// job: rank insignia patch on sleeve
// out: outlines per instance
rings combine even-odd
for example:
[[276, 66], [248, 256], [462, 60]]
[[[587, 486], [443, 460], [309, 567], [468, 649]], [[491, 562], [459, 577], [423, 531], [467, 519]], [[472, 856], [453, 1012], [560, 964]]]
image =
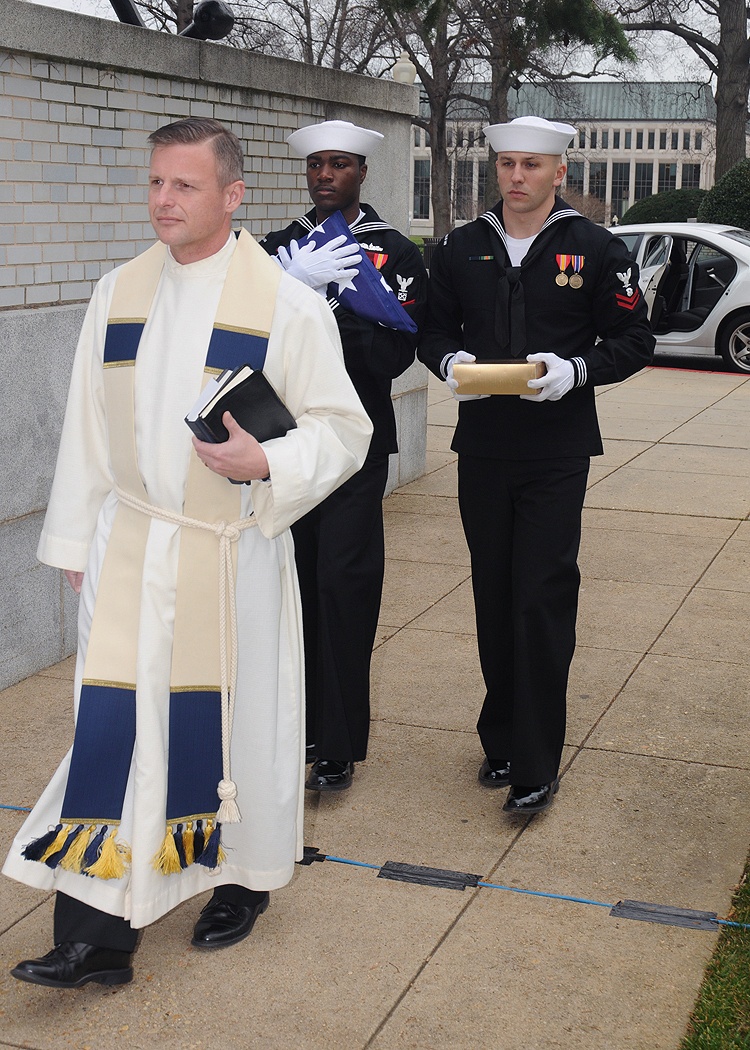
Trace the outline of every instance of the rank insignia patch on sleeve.
[[631, 280], [632, 274], [632, 268], [629, 269], [623, 273], [617, 272], [616, 275], [623, 285], [623, 292], [617, 292], [615, 296], [617, 305], [628, 310], [633, 310], [640, 299], [640, 292], [638, 288], [633, 288]]

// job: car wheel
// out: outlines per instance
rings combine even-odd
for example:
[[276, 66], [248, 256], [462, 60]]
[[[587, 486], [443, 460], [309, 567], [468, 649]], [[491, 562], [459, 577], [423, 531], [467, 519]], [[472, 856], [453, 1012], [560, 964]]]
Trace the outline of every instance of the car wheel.
[[727, 324], [722, 327], [717, 342], [717, 350], [730, 370], [735, 372], [750, 373], [750, 312], [744, 312], [737, 315]]

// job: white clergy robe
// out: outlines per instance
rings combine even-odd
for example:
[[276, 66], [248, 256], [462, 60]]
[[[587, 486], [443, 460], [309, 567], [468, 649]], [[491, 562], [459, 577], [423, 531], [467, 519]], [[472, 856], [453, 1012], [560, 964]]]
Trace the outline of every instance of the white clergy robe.
[[[58, 890], [142, 928], [194, 894], [229, 882], [258, 890], [276, 889], [291, 880], [295, 860], [301, 858], [305, 738], [301, 618], [290, 526], [360, 468], [366, 454], [372, 428], [344, 368], [336, 323], [324, 299], [282, 274], [263, 370], [299, 423], [287, 436], [264, 443], [271, 481], [242, 486], [242, 518], [254, 513], [259, 526], [243, 531], [237, 543], [238, 676], [230, 763], [243, 821], [221, 827], [226, 859], [216, 871], [193, 864], [176, 875], [155, 872], [151, 862], [164, 836], [170, 679], [180, 526], [157, 519], [150, 522], [143, 572], [136, 670], [136, 740], [118, 837], [132, 847], [132, 864], [123, 878], [102, 880], [21, 858], [22, 847], [57, 825], [70, 761], [68, 753], [13, 843], [3, 871], [15, 879], [44, 890]], [[181, 514], [191, 451], [191, 432], [183, 420], [203, 386], [206, 352], [224, 281], [237, 242], [233, 234], [223, 249], [208, 259], [182, 266], [168, 255], [137, 353], [134, 381], [136, 454], [140, 472], [151, 504]], [[87, 313], [76, 354], [57, 467], [37, 556], [49, 565], [85, 573], [80, 601], [75, 694], [77, 704], [100, 574], [117, 503], [109, 463], [102, 362], [106, 324], [116, 276], [116, 270], [99, 281]]]

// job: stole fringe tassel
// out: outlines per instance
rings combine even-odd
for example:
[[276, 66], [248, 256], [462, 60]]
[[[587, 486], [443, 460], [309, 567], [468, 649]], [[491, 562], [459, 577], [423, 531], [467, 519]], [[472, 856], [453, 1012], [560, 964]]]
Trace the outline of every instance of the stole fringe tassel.
[[58, 867], [77, 874], [83, 874], [107, 880], [123, 878], [131, 859], [131, 852], [128, 846], [116, 841], [117, 827], [110, 831], [108, 826], [61, 823], [49, 832], [25, 846], [21, 853], [25, 859], [39, 861], [54, 869]]
[[[52, 869], [60, 868], [64, 870], [106, 880], [123, 878], [131, 861], [131, 852], [128, 846], [117, 841], [117, 827], [110, 829], [109, 825], [74, 825], [69, 822], [59, 824], [39, 838], [25, 845], [21, 853], [25, 859], [42, 862]], [[227, 857], [221, 843], [221, 822], [209, 819], [167, 825], [164, 841], [152, 862], [154, 869], [165, 875], [176, 874], [193, 864], [199, 864], [210, 869], [218, 868]]]
[[162, 875], [176, 874], [191, 864], [196, 863], [214, 870], [227, 858], [221, 844], [220, 823], [208, 819], [204, 825], [202, 819], [198, 819], [193, 827], [192, 821], [167, 825], [165, 837], [159, 850], [152, 860], [152, 867]]

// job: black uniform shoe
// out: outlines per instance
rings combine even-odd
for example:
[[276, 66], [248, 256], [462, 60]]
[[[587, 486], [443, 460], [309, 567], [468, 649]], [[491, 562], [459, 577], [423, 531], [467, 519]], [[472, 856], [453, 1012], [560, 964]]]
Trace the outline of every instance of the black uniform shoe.
[[552, 783], [533, 787], [517, 785], [513, 785], [503, 808], [507, 812], [522, 815], [538, 813], [550, 807], [559, 788], [559, 778]]
[[352, 781], [354, 766], [352, 762], [342, 762], [331, 760], [318, 759], [314, 763], [305, 785], [306, 789], [320, 791], [340, 791], [348, 789], [351, 785]]
[[502, 759], [492, 759], [486, 758], [479, 770], [478, 779], [481, 785], [488, 788], [498, 788], [510, 785], [510, 764], [508, 760]]
[[243, 905], [220, 899], [211, 899], [201, 912], [200, 918], [195, 925], [191, 942], [193, 946], [206, 949], [217, 949], [231, 946], [245, 939], [250, 934], [257, 919], [268, 907], [271, 895], [267, 892], [263, 899], [255, 905]]
[[129, 983], [133, 977], [129, 953], [95, 946], [80, 942], [63, 942], [43, 957], [23, 961], [11, 970], [11, 975], [22, 981], [55, 988], [78, 988], [90, 982], [111, 986]]

